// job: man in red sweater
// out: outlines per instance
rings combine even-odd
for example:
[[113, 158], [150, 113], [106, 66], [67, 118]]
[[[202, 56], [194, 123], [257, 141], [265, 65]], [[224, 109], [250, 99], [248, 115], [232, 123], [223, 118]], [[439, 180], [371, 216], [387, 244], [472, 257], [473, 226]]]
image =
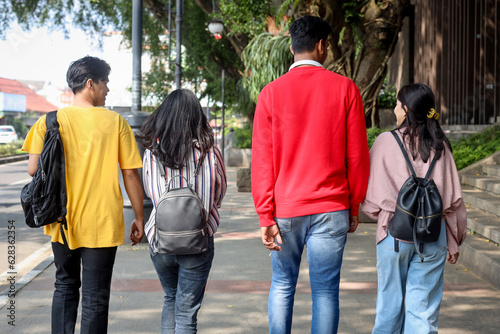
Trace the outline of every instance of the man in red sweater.
[[262, 241], [272, 254], [273, 274], [268, 306], [270, 334], [291, 332], [293, 302], [303, 248], [307, 246], [311, 290], [313, 303], [311, 333], [336, 333], [338, 328], [339, 306], [338, 301], [340, 270], [347, 233], [355, 231], [359, 222], [358, 217], [359, 206], [365, 195], [369, 172], [369, 157], [363, 106], [359, 90], [351, 80], [322, 68], [328, 52], [328, 36], [331, 32], [331, 27], [326, 21], [318, 17], [304, 16], [293, 22], [290, 27], [292, 42], [291, 50], [295, 61], [289, 72], [266, 86], [259, 95], [254, 122], [252, 152], [252, 193], [261, 228]]

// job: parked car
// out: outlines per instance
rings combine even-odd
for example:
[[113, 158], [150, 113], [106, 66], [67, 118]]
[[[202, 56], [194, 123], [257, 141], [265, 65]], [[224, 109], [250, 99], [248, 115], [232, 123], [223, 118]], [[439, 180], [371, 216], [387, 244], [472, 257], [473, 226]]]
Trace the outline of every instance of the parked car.
[[13, 126], [9, 125], [0, 125], [0, 144], [5, 144], [10, 143], [19, 139], [19, 138]]

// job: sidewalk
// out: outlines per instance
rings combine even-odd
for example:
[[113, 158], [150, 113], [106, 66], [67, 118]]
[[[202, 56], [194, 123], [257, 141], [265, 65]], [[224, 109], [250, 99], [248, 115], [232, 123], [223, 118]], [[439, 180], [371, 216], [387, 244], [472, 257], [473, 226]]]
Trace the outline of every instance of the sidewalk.
[[[222, 222], [215, 240], [216, 251], [204, 301], [198, 319], [198, 331], [202, 334], [234, 334], [241, 333], [256, 334], [267, 333], [267, 300], [271, 274], [271, 261], [268, 250], [261, 244], [258, 223], [250, 193], [237, 193], [235, 180], [236, 168], [228, 168], [229, 187], [221, 212]], [[159, 333], [163, 295], [161, 287], [149, 256], [147, 244], [141, 244], [137, 247], [121, 246], [117, 254], [112, 285], [109, 324], [109, 334]], [[360, 224], [357, 232], [348, 236], [342, 271], [340, 298], [341, 313], [339, 334], [370, 333], [374, 322], [375, 313], [377, 278], [376, 274], [375, 223]], [[500, 333], [500, 292], [461, 265], [454, 266], [447, 264], [445, 268], [445, 289], [440, 318], [440, 333], [448, 334], [473, 333], [489, 334]], [[55, 270], [52, 264], [15, 295], [15, 327], [8, 325], [10, 311], [6, 308], [9, 304], [0, 309], [0, 333], [50, 333], [50, 313]], [[304, 258], [295, 300], [293, 334], [310, 333], [311, 304], [306, 258]], [[80, 328], [78, 319], [77, 334]]]

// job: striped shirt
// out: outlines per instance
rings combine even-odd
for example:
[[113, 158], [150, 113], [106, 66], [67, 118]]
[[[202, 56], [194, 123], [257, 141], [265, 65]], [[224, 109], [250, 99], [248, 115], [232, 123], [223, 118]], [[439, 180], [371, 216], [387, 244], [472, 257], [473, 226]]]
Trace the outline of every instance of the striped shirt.
[[[201, 152], [193, 146], [188, 164], [181, 169], [172, 169], [165, 166], [165, 177], [162, 177], [157, 162], [157, 157], [153, 155], [150, 150], [145, 150], [143, 160], [143, 180], [145, 192], [152, 202], [154, 207], [149, 219], [145, 225], [145, 232], [149, 242], [155, 252], [157, 248], [154, 238], [155, 215], [157, 206], [162, 194], [168, 189], [168, 184], [173, 177], [177, 175], [183, 175], [193, 187], [203, 203], [206, 212], [208, 217], [208, 226], [209, 234], [212, 235], [216, 232], [220, 222], [220, 216], [218, 210], [221, 206], [223, 198], [226, 192], [227, 184], [225, 168], [219, 148], [213, 147], [207, 153], [196, 177], [194, 175], [198, 160]], [[183, 178], [175, 177], [170, 184], [171, 188], [186, 187], [186, 180]]]

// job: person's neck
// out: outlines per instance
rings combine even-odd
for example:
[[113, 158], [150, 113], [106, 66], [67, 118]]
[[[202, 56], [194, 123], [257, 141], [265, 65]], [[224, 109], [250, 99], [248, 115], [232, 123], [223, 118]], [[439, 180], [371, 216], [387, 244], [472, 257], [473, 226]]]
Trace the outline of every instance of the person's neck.
[[[312, 60], [320, 63], [321, 65], [322, 63], [320, 58], [313, 52], [308, 52], [304, 53], [296, 54], [294, 56], [294, 62], [297, 62], [303, 60]], [[297, 67], [308, 66], [312, 66], [314, 65], [305, 64], [304, 65], [300, 65]]]
[[95, 107], [92, 102], [85, 94], [81, 94], [77, 93], [78, 94], [75, 94], [72, 106], [84, 108], [90, 108]]

